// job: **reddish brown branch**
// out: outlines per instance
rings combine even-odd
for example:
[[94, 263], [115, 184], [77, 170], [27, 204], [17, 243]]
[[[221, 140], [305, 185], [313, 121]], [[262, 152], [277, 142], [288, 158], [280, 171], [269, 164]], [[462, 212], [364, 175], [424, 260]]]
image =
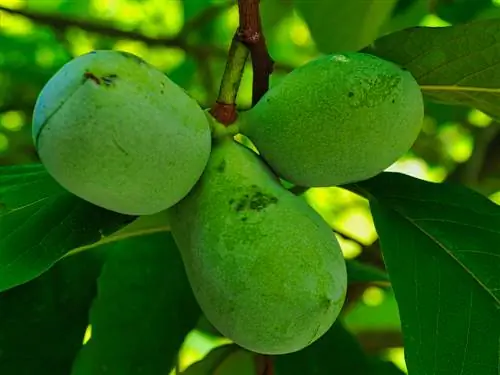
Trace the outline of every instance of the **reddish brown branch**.
[[237, 35], [242, 43], [249, 49], [252, 61], [253, 75], [252, 105], [256, 104], [269, 88], [269, 78], [273, 71], [274, 63], [268, 52], [266, 42], [262, 30], [259, 6], [260, 0], [238, 0], [239, 12], [239, 26]]

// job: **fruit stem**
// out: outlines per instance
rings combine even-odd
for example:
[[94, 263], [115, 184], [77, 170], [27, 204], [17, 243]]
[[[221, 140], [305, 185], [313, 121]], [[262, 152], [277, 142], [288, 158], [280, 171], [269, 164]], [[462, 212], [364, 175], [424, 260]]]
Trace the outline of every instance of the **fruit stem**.
[[237, 118], [236, 105], [236, 99], [246, 62], [249, 55], [249, 50], [240, 41], [236, 32], [232, 40], [219, 92], [218, 97], [215, 104], [210, 111], [210, 113], [218, 122], [227, 126], [235, 122]]

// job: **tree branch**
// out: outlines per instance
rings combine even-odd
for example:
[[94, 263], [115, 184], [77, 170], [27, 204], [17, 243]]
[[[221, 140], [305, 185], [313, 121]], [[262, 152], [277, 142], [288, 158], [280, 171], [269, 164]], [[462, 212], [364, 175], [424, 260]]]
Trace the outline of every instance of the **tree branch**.
[[[176, 47], [183, 50], [192, 55], [205, 55], [209, 54], [212, 56], [225, 59], [227, 56], [227, 51], [223, 48], [212, 45], [202, 45], [187, 42], [187, 35], [182, 30], [177, 36], [171, 37], [153, 37], [142, 34], [138, 32], [123, 30], [111, 27], [107, 23], [95, 22], [87, 20], [70, 17], [62, 17], [57, 15], [35, 12], [23, 9], [13, 9], [6, 7], [0, 5], [0, 12], [4, 12], [10, 14], [25, 17], [36, 24], [51, 27], [57, 30], [63, 30], [74, 27], [89, 32], [104, 35], [118, 39], [123, 39], [140, 41], [150, 46]], [[276, 69], [285, 72], [291, 72], [295, 67], [285, 64], [276, 64]], [[191, 23], [187, 23], [185, 26], [191, 28]]]
[[240, 24], [237, 35], [243, 44], [249, 49], [252, 62], [253, 74], [252, 97], [252, 105], [255, 105], [260, 99], [269, 89], [269, 78], [273, 71], [274, 66], [274, 62], [269, 55], [265, 39], [262, 30], [259, 6], [260, 0], [238, 0], [239, 8], [239, 20]]

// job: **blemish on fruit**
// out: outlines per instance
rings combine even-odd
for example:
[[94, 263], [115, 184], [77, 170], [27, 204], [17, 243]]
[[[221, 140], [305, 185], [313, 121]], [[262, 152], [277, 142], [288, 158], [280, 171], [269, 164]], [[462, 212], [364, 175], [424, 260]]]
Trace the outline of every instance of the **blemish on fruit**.
[[84, 79], [84, 83], [87, 80], [91, 80], [98, 85], [102, 84], [101, 83], [101, 80], [97, 76], [92, 73], [87, 71], [83, 75]]
[[225, 171], [226, 165], [226, 161], [224, 160], [222, 160], [216, 168], [217, 171], [221, 173], [223, 173]]
[[353, 97], [354, 95], [354, 93], [352, 92], [348, 92], [348, 97]]
[[119, 77], [115, 74], [110, 74], [106, 76], [102, 76], [101, 79], [104, 83], [105, 85], [109, 86]]
[[246, 194], [241, 197], [235, 207], [235, 211], [239, 212], [243, 210], [247, 210], [260, 211], [272, 204], [276, 204], [278, 202], [278, 198], [274, 196], [267, 194], [260, 192], [262, 191], [256, 190], [257, 186], [253, 185], [251, 187], [253, 188], [251, 194]]

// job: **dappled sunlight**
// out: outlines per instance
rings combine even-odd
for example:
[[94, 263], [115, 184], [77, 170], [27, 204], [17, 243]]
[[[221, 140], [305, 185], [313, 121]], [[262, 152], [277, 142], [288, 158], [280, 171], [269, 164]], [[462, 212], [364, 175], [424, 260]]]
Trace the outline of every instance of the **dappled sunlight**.
[[373, 286], [369, 286], [364, 292], [361, 298], [362, 302], [368, 306], [376, 306], [380, 305], [383, 301], [385, 296], [384, 292], [381, 288]]
[[341, 236], [337, 234], [336, 233], [337, 240], [338, 240], [341, 247], [341, 249], [345, 259], [353, 259], [360, 255], [362, 252], [362, 247], [357, 243], [353, 241], [349, 240], [347, 240]]
[[369, 244], [376, 240], [377, 236], [373, 222], [370, 214], [369, 207], [351, 206], [340, 212], [340, 213], [332, 222], [334, 228], [337, 228], [349, 236], [365, 244]]
[[476, 109], [472, 109], [468, 112], [468, 116], [467, 119], [472, 125], [483, 128], [489, 126], [493, 121], [493, 119], [489, 116], [481, 111], [480, 111]]
[[387, 350], [387, 354], [386, 355], [387, 359], [391, 360], [399, 369], [407, 374], [408, 372], [406, 365], [404, 350], [405, 349], [401, 347], [399, 348], [392, 348]]
[[0, 117], [0, 124], [3, 128], [12, 132], [20, 131], [26, 124], [26, 118], [24, 113], [19, 111], [10, 111], [3, 113]]
[[[6, 12], [0, 11], [0, 23], [2, 34], [14, 35], [19, 36], [23, 36], [31, 34], [35, 29], [34, 24], [29, 20], [24, 17], [19, 16], [10, 14]], [[4, 5], [2, 2], [0, 5]]]
[[438, 132], [438, 137], [442, 142], [443, 147], [447, 154], [456, 162], [460, 163], [468, 160], [472, 153], [473, 147], [473, 139], [469, 132], [459, 124], [455, 123], [447, 123], [441, 125]]
[[186, 58], [186, 54], [183, 50], [176, 48], [156, 48], [154, 49], [150, 49], [146, 56], [146, 60], [151, 64], [163, 71], [170, 71], [178, 67], [184, 62]]
[[252, 100], [252, 69], [251, 65], [247, 64], [244, 70], [244, 73], [240, 83], [240, 88], [237, 99], [237, 104], [243, 107], [247, 108], [251, 106]]
[[178, 0], [171, 0], [167, 1], [155, 0], [140, 2], [129, 0], [92, 0], [91, 5], [93, 13], [99, 18], [110, 20], [114, 20], [117, 24], [127, 27], [138, 27], [142, 33], [153, 36], [158, 35], [174, 35], [178, 33], [183, 26], [182, 3]]
[[66, 34], [66, 39], [68, 40], [69, 48], [73, 56], [79, 56], [92, 51], [95, 49], [96, 38], [85, 32], [77, 29], [71, 29]]
[[[313, 188], [308, 190], [305, 194], [307, 201], [323, 218], [331, 227], [366, 245], [372, 243], [377, 237], [369, 209], [368, 202], [363, 198], [345, 189], [337, 187], [329, 188]], [[351, 257], [357, 253], [357, 249], [344, 245], [343, 248], [346, 257]]]
[[289, 35], [292, 41], [295, 45], [303, 47], [304, 46], [309, 45], [313, 43], [309, 29], [303, 20], [294, 12], [291, 21], [292, 21], [290, 26], [288, 29]]
[[92, 335], [92, 326], [89, 324], [86, 329], [83, 340], [83, 345], [87, 344], [90, 339], [91, 339]]
[[[195, 329], [188, 334], [179, 352], [179, 357], [178, 370], [183, 371], [192, 364], [204, 358], [212, 349], [225, 344], [232, 343], [229, 339], [211, 336], [209, 336], [200, 331]], [[171, 373], [171, 375], [176, 374], [175, 369]]]
[[421, 21], [419, 25], [421, 26], [434, 27], [441, 27], [450, 26], [451, 24], [434, 14], [427, 14]]
[[237, 5], [233, 5], [224, 15], [221, 24], [225, 29], [233, 33], [236, 28], [237, 28], [239, 24], [239, 20], [238, 9]]
[[[3, 6], [15, 9], [19, 9], [25, 7], [26, 5], [26, 0], [0, 0], [0, 5]], [[1, 11], [0, 13], [1, 15]]]
[[446, 169], [440, 166], [438, 167], [431, 167], [422, 159], [411, 156], [404, 156], [395, 163], [385, 170], [388, 172], [397, 172], [401, 173], [420, 179], [433, 182], [442, 182], [445, 178], [447, 174]]
[[114, 44], [113, 49], [116, 50], [127, 52], [134, 54], [144, 59], [149, 53], [149, 49], [145, 43], [139, 41], [127, 40], [119, 40]]
[[294, 11], [288, 16], [284, 18], [280, 24], [276, 27], [275, 34], [275, 44], [270, 46], [275, 52], [276, 58], [282, 59], [287, 61], [293, 66], [299, 66], [305, 64], [318, 55], [318, 52], [311, 37], [309, 29], [302, 18]]
[[496, 192], [490, 195], [489, 198], [491, 200], [497, 204], [500, 205], [500, 191]]

